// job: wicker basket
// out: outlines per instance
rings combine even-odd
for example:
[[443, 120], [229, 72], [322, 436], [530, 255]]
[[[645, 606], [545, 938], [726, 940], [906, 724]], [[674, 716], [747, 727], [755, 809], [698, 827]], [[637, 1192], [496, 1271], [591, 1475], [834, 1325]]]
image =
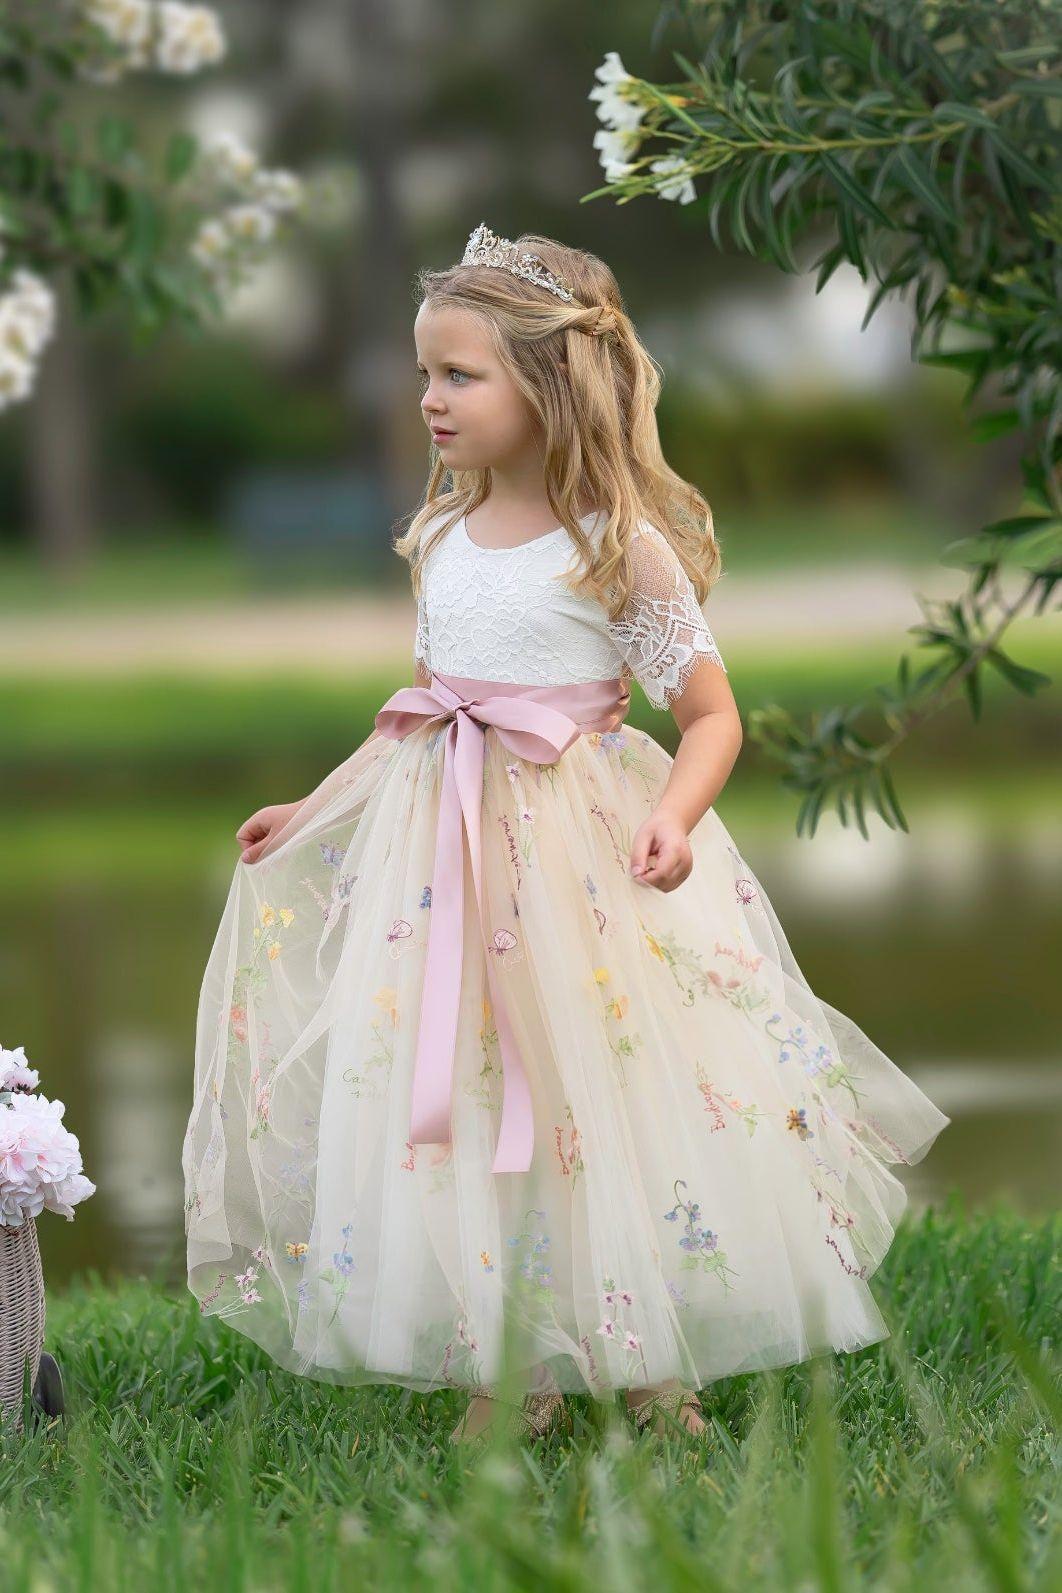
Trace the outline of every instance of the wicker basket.
[[26, 1359], [29, 1359], [29, 1386], [32, 1391], [37, 1381], [45, 1329], [45, 1295], [35, 1219], [28, 1218], [18, 1227], [0, 1224], [0, 1402], [7, 1422], [12, 1412], [16, 1413], [15, 1432], [23, 1431], [22, 1402]]

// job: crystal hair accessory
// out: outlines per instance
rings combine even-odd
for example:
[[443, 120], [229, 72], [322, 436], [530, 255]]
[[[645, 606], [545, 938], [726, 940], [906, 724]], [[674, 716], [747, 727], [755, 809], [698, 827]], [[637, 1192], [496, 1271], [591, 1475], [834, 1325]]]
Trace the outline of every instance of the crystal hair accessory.
[[554, 273], [550, 272], [541, 259], [529, 251], [519, 252], [514, 242], [496, 235], [483, 222], [470, 234], [461, 265], [480, 265], [504, 269], [550, 291], [566, 302], [572, 302], [575, 296]]

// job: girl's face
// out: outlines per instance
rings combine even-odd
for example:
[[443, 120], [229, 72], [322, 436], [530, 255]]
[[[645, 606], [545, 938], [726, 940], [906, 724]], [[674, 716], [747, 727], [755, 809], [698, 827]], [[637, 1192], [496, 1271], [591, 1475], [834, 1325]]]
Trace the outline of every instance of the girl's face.
[[528, 458], [537, 457], [533, 420], [523, 396], [497, 358], [475, 318], [455, 307], [421, 305], [414, 324], [423, 417], [448, 468], [517, 470]]

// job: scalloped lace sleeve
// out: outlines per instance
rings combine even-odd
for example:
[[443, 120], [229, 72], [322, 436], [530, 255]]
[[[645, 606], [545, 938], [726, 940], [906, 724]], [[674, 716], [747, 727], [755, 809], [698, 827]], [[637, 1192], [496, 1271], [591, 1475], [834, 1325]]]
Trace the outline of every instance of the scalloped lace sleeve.
[[655, 526], [644, 524], [632, 540], [630, 553], [634, 582], [627, 608], [607, 628], [618, 650], [654, 706], [665, 710], [680, 696], [702, 660], [709, 657], [726, 672], [726, 668], [697, 599], [695, 589], [666, 537]]

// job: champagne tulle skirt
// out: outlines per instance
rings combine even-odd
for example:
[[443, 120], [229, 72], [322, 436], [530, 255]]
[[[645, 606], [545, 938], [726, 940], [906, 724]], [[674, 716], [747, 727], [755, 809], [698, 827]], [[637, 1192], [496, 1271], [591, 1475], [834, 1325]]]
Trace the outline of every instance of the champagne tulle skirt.
[[[513, 759], [493, 730], [485, 731], [482, 837], [485, 934], [479, 931], [467, 852], [464, 962], [449, 1146], [410, 1144], [410, 1091], [428, 927], [445, 724], [434, 723], [398, 741], [372, 738], [332, 772], [255, 865], [237, 865], [205, 974], [197, 1020], [194, 1101], [183, 1149], [189, 1286], [206, 1314], [220, 1315], [291, 1371], [333, 1383], [391, 1382], [422, 1390], [493, 1383], [503, 1372], [597, 1394], [676, 1379], [689, 1386], [834, 1350], [854, 1350], [889, 1333], [867, 1281], [886, 1253], [907, 1197], [891, 1167], [920, 1160], [949, 1119], [845, 1016], [810, 991], [762, 888], [713, 809], [692, 830], [693, 873], [669, 894], [630, 879], [630, 841], [663, 793], [673, 760], [651, 737], [630, 727], [580, 737], [552, 767]], [[492, 1173], [502, 1087], [501, 1060], [484, 971], [493, 956], [533, 1091], [535, 1150], [530, 1173]]]

